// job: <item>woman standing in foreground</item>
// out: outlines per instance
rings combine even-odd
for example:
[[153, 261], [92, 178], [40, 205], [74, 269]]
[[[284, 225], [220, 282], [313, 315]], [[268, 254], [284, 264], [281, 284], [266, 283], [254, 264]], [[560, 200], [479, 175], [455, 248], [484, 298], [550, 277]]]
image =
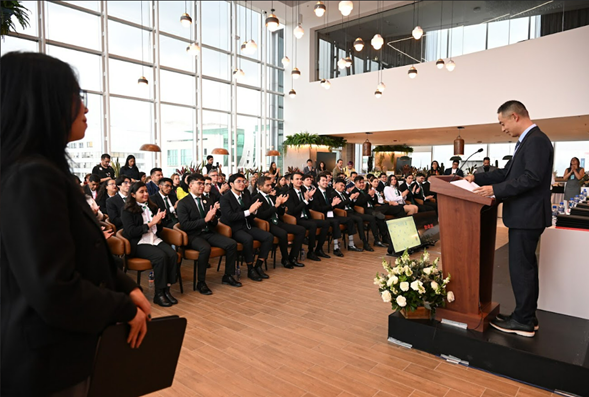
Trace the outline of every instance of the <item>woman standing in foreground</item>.
[[147, 332], [146, 322], [151, 312], [149, 303], [133, 281], [116, 267], [99, 225], [70, 173], [65, 151], [68, 142], [83, 139], [87, 126], [85, 93], [81, 93], [76, 77], [68, 64], [43, 54], [35, 53], [8, 53], [1, 58], [1, 179], [0, 232], [1, 254], [0, 276], [1, 286], [1, 396], [83, 396], [87, 394], [98, 338], [106, 326], [120, 322], [128, 322], [131, 327], [128, 341], [132, 347], [138, 347]]

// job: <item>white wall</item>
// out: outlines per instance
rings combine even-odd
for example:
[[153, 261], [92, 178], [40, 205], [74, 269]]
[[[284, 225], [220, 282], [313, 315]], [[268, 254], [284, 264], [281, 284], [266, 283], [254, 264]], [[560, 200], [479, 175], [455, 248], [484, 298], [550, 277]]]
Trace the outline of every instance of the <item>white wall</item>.
[[[313, 73], [310, 69], [315, 59], [308, 55], [315, 52], [315, 36], [312, 24], [323, 26], [324, 19], [315, 17], [312, 11], [313, 2], [311, 6], [301, 7], [306, 34], [298, 43], [298, 66], [303, 76], [295, 82], [296, 98], [285, 97], [285, 135], [302, 131], [323, 134], [443, 127], [496, 123], [496, 110], [505, 100], [516, 99], [525, 103], [533, 119], [564, 117], [589, 114], [589, 51], [585, 50], [589, 41], [589, 26], [512, 45], [454, 58], [457, 66], [453, 72], [437, 69], [433, 62], [417, 65], [419, 76], [410, 80], [407, 75], [408, 67], [385, 70], [382, 78], [388, 88], [379, 100], [372, 95], [378, 82], [376, 72], [333, 79], [330, 90], [325, 90], [312, 80]], [[337, 2], [328, 2], [332, 22], [337, 20]], [[294, 38], [289, 28], [288, 45], [290, 49]], [[362, 2], [362, 14], [373, 2]], [[287, 82], [286, 93], [292, 87]]]

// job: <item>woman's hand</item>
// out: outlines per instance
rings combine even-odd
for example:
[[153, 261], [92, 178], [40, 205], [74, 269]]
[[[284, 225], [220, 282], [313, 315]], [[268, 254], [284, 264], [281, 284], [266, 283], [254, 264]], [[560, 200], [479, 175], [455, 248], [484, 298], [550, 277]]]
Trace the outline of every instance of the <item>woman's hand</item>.
[[139, 288], [135, 288], [129, 295], [134, 304], [144, 312], [149, 320], [151, 319], [151, 306], [149, 302], [143, 293]]
[[132, 348], [138, 348], [141, 344], [147, 332], [147, 325], [146, 323], [148, 318], [146, 314], [138, 307], [135, 317], [127, 323], [131, 326], [127, 340], [127, 344], [128, 342]]

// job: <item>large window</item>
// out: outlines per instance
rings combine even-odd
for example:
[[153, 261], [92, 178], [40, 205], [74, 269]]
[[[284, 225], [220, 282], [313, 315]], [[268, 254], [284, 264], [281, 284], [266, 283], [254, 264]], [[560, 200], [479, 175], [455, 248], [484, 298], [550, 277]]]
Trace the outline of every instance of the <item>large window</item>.
[[[180, 166], [201, 162], [214, 148], [224, 148], [230, 151], [230, 156], [215, 156], [218, 162], [231, 172], [241, 163], [253, 168], [264, 165], [263, 151], [282, 142], [284, 74], [280, 61], [284, 54], [282, 31], [270, 32], [265, 28], [261, 11], [230, 1], [185, 2], [181, 1], [81, 1], [46, 2], [24, 1], [23, 5], [30, 10], [31, 27], [6, 36], [1, 46], [2, 55], [10, 51], [43, 51], [72, 65], [78, 75], [81, 87], [89, 92], [88, 129], [84, 140], [70, 143], [67, 148], [73, 170], [81, 178], [97, 164], [102, 153], [108, 152], [122, 164], [130, 153], [136, 157], [139, 168], [147, 173], [155, 166], [162, 167], [168, 176]], [[252, 38], [259, 48], [254, 54], [243, 54], [239, 49], [240, 43]], [[142, 152], [138, 149], [145, 143], [157, 143], [162, 149], [162, 153]], [[232, 76], [232, 66], [238, 62], [246, 76], [237, 83]], [[201, 52], [197, 57], [185, 50], [193, 42], [200, 44]], [[180, 16], [186, 11], [194, 22], [187, 27], [180, 23]], [[148, 80], [148, 85], [138, 85], [138, 79], [143, 76]], [[236, 34], [242, 38], [240, 42], [231, 43]], [[262, 102], [266, 104], [267, 110], [262, 112]], [[43, 29], [39, 29], [39, 20], [43, 22]]]

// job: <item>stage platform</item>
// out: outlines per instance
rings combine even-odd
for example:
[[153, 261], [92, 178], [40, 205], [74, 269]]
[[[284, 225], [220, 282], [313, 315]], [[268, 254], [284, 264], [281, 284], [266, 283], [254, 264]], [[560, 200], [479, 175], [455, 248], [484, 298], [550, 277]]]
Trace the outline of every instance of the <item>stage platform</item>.
[[[471, 367], [477, 368], [553, 391], [562, 392], [580, 396], [589, 396], [589, 320], [538, 310], [537, 314], [540, 328], [533, 339], [503, 333], [491, 328], [483, 333], [462, 329], [431, 320], [406, 320], [396, 312], [389, 316], [389, 337], [410, 345], [414, 348], [439, 356], [443, 355], [457, 357]], [[507, 245], [496, 250], [494, 275], [493, 300], [501, 303], [501, 313], [510, 313], [514, 305], [507, 268]]]

